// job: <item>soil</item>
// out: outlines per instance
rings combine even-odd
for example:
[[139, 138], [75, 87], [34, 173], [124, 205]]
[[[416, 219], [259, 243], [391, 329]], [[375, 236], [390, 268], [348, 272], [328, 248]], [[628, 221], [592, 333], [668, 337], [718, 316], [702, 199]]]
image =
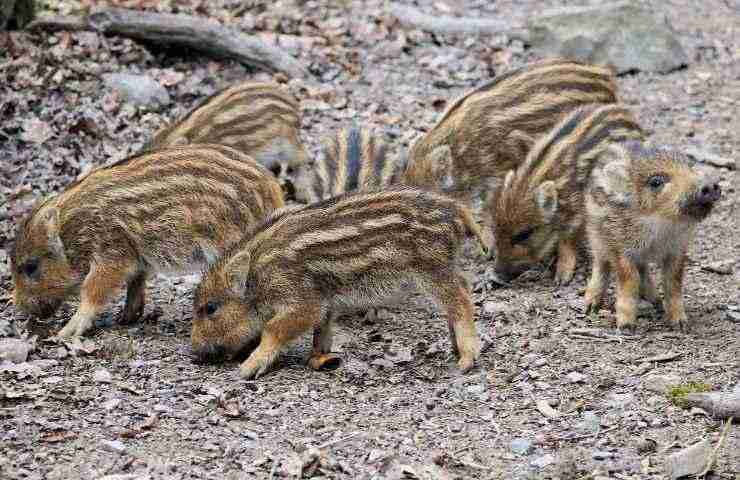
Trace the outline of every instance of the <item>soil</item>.
[[[235, 363], [205, 366], [191, 363], [189, 331], [193, 279], [155, 279], [149, 286], [150, 302], [140, 325], [118, 326], [121, 303], [112, 306], [90, 337], [72, 346], [60, 346], [44, 340], [60, 328], [74, 310], [71, 304], [46, 323], [25, 318], [13, 309], [7, 255], [15, 223], [40, 196], [56, 192], [88, 169], [135, 153], [159, 126], [185, 113], [203, 97], [238, 80], [288, 80], [231, 62], [89, 32], [11, 33], [0, 37], [0, 250], [0, 336], [36, 336], [34, 352], [21, 366], [0, 365], [0, 479], [131, 478], [490, 478], [511, 479], [568, 478], [664, 479], [664, 457], [704, 439], [718, 443], [723, 423], [702, 413], [672, 404], [660, 386], [668, 380], [703, 383], [716, 390], [738, 390], [740, 366], [740, 229], [738, 173], [701, 164], [696, 167], [719, 177], [724, 196], [712, 215], [700, 226], [686, 274], [685, 303], [695, 328], [689, 333], [674, 332], [651, 307], [644, 308], [634, 336], [614, 330], [613, 302], [592, 318], [582, 312], [587, 261], [569, 287], [556, 288], [549, 275], [528, 275], [505, 288], [490, 281], [491, 264], [471, 259], [478, 325], [485, 344], [479, 368], [466, 376], [455, 376], [444, 320], [415, 297], [400, 309], [379, 310], [377, 315], [347, 317], [338, 329], [335, 349], [345, 361], [334, 371], [313, 372], [305, 364], [309, 339], [303, 339], [282, 355], [278, 369], [257, 381], [241, 381]], [[384, 12], [384, 1], [187, 0], [179, 2], [117, 1], [121, 4], [214, 17], [278, 43], [310, 69], [312, 80], [287, 82], [304, 104], [303, 139], [315, 155], [320, 137], [354, 121], [385, 133], [394, 148], [404, 147], [432, 125], [447, 102], [487, 79], [537, 58], [521, 43], [502, 36], [469, 37], [404, 30]], [[691, 61], [688, 68], [664, 75], [640, 73], [620, 77], [621, 96], [652, 134], [651, 141], [678, 149], [692, 147], [732, 159], [740, 153], [740, 13], [738, 2], [673, 0], [655, 4], [669, 20]], [[544, 8], [573, 1], [426, 1], [418, 7], [429, 13], [506, 18], [515, 26]], [[126, 104], [102, 85], [103, 73], [124, 72], [150, 75], [166, 87], [174, 102], [167, 108], [153, 111]], [[740, 479], [740, 427], [731, 427], [719, 450], [712, 479]], [[77, 14], [91, 2], [45, 1], [42, 11]], [[543, 400], [560, 414], [548, 419], [536, 407]], [[593, 329], [600, 337], [576, 334], [577, 328]], [[714, 262], [724, 262], [724, 274], [711, 271]], [[668, 353], [668, 360], [649, 360]]]

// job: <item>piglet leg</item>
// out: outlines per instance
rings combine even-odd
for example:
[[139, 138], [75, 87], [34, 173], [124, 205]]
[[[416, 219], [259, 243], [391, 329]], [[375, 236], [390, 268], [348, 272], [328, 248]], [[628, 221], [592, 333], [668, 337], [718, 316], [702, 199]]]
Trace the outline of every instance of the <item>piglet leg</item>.
[[[92, 328], [95, 319], [120, 291], [121, 287], [125, 284], [128, 277], [132, 274], [133, 268], [129, 267], [120, 268], [120, 261], [114, 262], [108, 261], [104, 262], [93, 262], [88, 274], [83, 282], [80, 293], [80, 304], [77, 311], [64, 328], [58, 333], [58, 337], [64, 339], [80, 336]], [[117, 267], [110, 267], [111, 263]]]
[[302, 299], [288, 306], [267, 322], [262, 333], [259, 345], [241, 365], [239, 373], [241, 377], [246, 379], [257, 378], [267, 372], [277, 359], [279, 352], [292, 341], [321, 321], [321, 304], [313, 300]]
[[459, 274], [439, 276], [433, 280], [433, 293], [440, 308], [447, 316], [450, 338], [454, 351], [459, 357], [457, 365], [460, 373], [464, 373], [472, 369], [480, 352], [480, 344], [473, 320], [473, 305], [466, 280]]
[[635, 327], [636, 317], [636, 308], [641, 282], [639, 269], [632, 260], [623, 255], [617, 257], [615, 268], [617, 280], [616, 322], [618, 328], [626, 328], [630, 329]]
[[314, 326], [313, 337], [313, 348], [309, 362], [309, 366], [315, 370], [324, 370], [337, 368], [341, 363], [341, 357], [331, 352], [333, 337], [333, 328], [335, 317], [333, 313], [330, 312], [325, 314], [323, 319], [319, 324]]
[[685, 331], [689, 329], [688, 319], [685, 311], [682, 292], [684, 268], [686, 260], [686, 254], [680, 254], [666, 259], [663, 263], [663, 269], [664, 310], [669, 322], [676, 328]]

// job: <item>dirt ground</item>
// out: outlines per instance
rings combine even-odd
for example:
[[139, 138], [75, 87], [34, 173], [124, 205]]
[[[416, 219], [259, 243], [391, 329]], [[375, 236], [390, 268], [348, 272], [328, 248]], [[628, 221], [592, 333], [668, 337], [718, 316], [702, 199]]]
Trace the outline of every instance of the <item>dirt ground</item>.
[[[491, 264], [471, 259], [479, 328], [485, 343], [479, 369], [463, 377], [453, 375], [445, 322], [420, 299], [372, 318], [349, 317], [340, 325], [335, 345], [346, 361], [340, 369], [316, 373], [306, 368], [307, 338], [282, 355], [279, 369], [257, 381], [239, 380], [235, 363], [207, 366], [192, 364], [188, 339], [193, 279], [153, 280], [144, 322], [129, 328], [116, 325], [121, 305], [112, 306], [93, 335], [73, 349], [43, 341], [68, 319], [75, 306], [68, 306], [48, 323], [28, 321], [13, 309], [6, 251], [17, 221], [39, 196], [58, 191], [87, 169], [135, 153], [161, 124], [184, 113], [203, 97], [238, 80], [274, 78], [230, 61], [217, 61], [194, 53], [146, 47], [127, 39], [85, 32], [48, 34], [13, 33], [0, 39], [0, 263], [0, 336], [37, 335], [36, 348], [23, 368], [0, 367], [0, 479], [10, 479], [281, 478], [337, 478], [664, 479], [664, 457], [705, 438], [716, 444], [723, 424], [701, 413], [672, 405], [660, 388], [664, 378], [703, 382], [718, 390], [740, 389], [740, 227], [738, 173], [700, 164], [720, 178], [724, 196], [712, 215], [700, 226], [686, 274], [686, 305], [695, 328], [687, 334], [674, 331], [650, 308], [644, 309], [635, 336], [617, 335], [611, 303], [594, 319], [582, 313], [587, 261], [569, 287], [556, 288], [548, 276], [527, 276], [506, 289], [490, 282]], [[384, 131], [394, 148], [406, 146], [433, 123], [446, 102], [487, 79], [537, 58], [526, 47], [503, 36], [467, 37], [404, 30], [384, 12], [384, 1], [214, 1], [184, 0], [159, 8], [218, 18], [276, 41], [308, 67], [319, 87], [290, 81], [304, 108], [302, 137], [314, 154], [321, 136], [353, 121]], [[665, 75], [639, 74], [620, 77], [621, 97], [636, 111], [655, 142], [679, 149], [694, 147], [733, 159], [740, 153], [740, 16], [736, 2], [671, 0], [654, 4], [668, 17], [691, 61], [688, 68]], [[507, 18], [515, 26], [547, 6], [584, 2], [467, 0], [418, 3], [425, 12]], [[100, 75], [111, 72], [145, 73], [165, 85], [174, 103], [157, 112], [125, 104], [104, 87]], [[740, 479], [740, 427], [732, 426], [719, 452], [712, 479]], [[83, 6], [80, 2], [46, 2], [47, 10], [73, 14]], [[552, 420], [539, 413], [536, 402], [544, 400], [562, 415]], [[719, 260], [729, 265], [729, 273], [714, 273], [706, 268]], [[601, 338], [573, 334], [575, 328], [595, 328]], [[668, 353], [670, 360], [648, 360]]]

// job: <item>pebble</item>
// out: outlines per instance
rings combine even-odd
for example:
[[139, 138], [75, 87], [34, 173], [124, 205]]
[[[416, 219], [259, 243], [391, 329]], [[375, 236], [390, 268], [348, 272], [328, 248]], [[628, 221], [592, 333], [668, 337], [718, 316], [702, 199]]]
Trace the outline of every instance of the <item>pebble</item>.
[[101, 447], [105, 450], [115, 453], [125, 453], [126, 451], [125, 445], [121, 441], [115, 440], [110, 441], [101, 441]]
[[566, 377], [570, 383], [584, 383], [587, 378], [586, 376], [578, 372], [573, 372], [569, 373]]
[[535, 467], [542, 468], [546, 467], [556, 462], [555, 456], [551, 454], [546, 454], [531, 461], [530, 464]]
[[510, 443], [510, 448], [513, 453], [518, 454], [526, 454], [530, 451], [532, 447], [532, 443], [530, 440], [522, 438], [514, 438]]
[[681, 378], [676, 375], [671, 374], [669, 375], [651, 375], [643, 378], [642, 382], [644, 389], [657, 393], [664, 394], [673, 386], [681, 384]]
[[110, 399], [102, 404], [103, 408], [107, 411], [111, 411], [115, 409], [121, 402], [121, 400], [119, 399]]
[[734, 323], [740, 323], [740, 313], [738, 312], [731, 311], [727, 311], [726, 316], [728, 320]]
[[578, 425], [581, 429], [592, 432], [599, 432], [601, 422], [599, 416], [592, 412], [584, 412], [582, 416], [582, 422]]
[[614, 455], [612, 452], [604, 451], [598, 451], [598, 450], [593, 452], [592, 457], [596, 460], [605, 460], [614, 457]]
[[94, 372], [93, 376], [93, 380], [98, 383], [111, 383], [112, 377], [109, 371], [105, 369], [99, 369]]
[[12, 338], [0, 339], [0, 360], [7, 360], [13, 363], [22, 363], [26, 361], [29, 353], [31, 350], [31, 345], [21, 340]]
[[103, 79], [107, 87], [112, 90], [116, 91], [128, 102], [135, 105], [146, 107], [161, 107], [169, 105], [171, 101], [169, 94], [165, 88], [149, 76], [121, 73], [103, 74]]

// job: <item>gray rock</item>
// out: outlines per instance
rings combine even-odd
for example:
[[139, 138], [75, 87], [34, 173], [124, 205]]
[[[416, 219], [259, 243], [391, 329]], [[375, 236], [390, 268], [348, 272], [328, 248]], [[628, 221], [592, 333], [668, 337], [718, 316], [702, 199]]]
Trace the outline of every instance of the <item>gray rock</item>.
[[688, 57], [666, 20], [658, 21], [654, 12], [645, 5], [636, 1], [619, 2], [583, 7], [566, 7], [545, 11], [542, 15], [529, 20], [528, 25], [532, 47], [542, 55], [567, 57], [598, 64], [611, 64], [621, 73], [637, 70], [642, 71], [666, 73], [686, 65]]
[[634, 403], [635, 398], [633, 394], [628, 393], [622, 394], [615, 393], [607, 396], [607, 405], [611, 408], [625, 409], [625, 408]]
[[169, 105], [171, 101], [170, 97], [166, 89], [152, 78], [144, 75], [139, 75], [119, 73], [103, 75], [104, 81], [107, 87], [117, 92], [128, 102], [142, 107], [157, 108]]
[[125, 453], [126, 451], [125, 445], [121, 441], [115, 440], [110, 441], [102, 441], [100, 445], [102, 449], [115, 453]]
[[694, 147], [687, 147], [684, 152], [698, 162], [707, 164], [721, 168], [726, 168], [732, 170], [736, 170], [738, 167], [738, 160], [726, 157], [722, 157], [711, 152]]
[[612, 458], [614, 455], [612, 452], [604, 451], [597, 450], [592, 453], [592, 457], [596, 460], [604, 460]]
[[645, 389], [656, 393], [665, 394], [672, 387], [681, 384], [681, 378], [676, 375], [670, 374], [668, 375], [650, 375], [644, 378], [642, 382]]
[[740, 323], [740, 313], [731, 311], [728, 311], [726, 314], [727, 319], [732, 322], [736, 323]]
[[689, 475], [696, 475], [703, 471], [707, 461], [712, 452], [710, 441], [706, 439], [700, 442], [673, 454], [667, 457], [665, 461], [665, 470], [671, 480], [674, 480]]
[[98, 383], [111, 383], [112, 379], [110, 372], [104, 369], [99, 369], [94, 372], [93, 376], [93, 380]]
[[518, 454], [528, 454], [532, 447], [532, 443], [530, 440], [522, 438], [514, 438], [510, 443], [510, 448], [513, 453]]
[[601, 422], [599, 416], [592, 412], [583, 412], [582, 419], [578, 426], [582, 430], [590, 432], [597, 432], [600, 430]]
[[546, 454], [531, 461], [530, 464], [533, 466], [540, 468], [544, 468], [556, 462], [555, 456], [551, 454]]
[[570, 372], [566, 377], [570, 383], [585, 383], [587, 377], [584, 375], [578, 372]]
[[732, 274], [733, 270], [734, 260], [724, 260], [705, 264], [701, 266], [702, 270], [722, 275], [728, 275]]
[[19, 339], [9, 338], [0, 339], [0, 361], [5, 360], [14, 363], [22, 363], [26, 361], [29, 353], [32, 349], [31, 345], [24, 341]]

